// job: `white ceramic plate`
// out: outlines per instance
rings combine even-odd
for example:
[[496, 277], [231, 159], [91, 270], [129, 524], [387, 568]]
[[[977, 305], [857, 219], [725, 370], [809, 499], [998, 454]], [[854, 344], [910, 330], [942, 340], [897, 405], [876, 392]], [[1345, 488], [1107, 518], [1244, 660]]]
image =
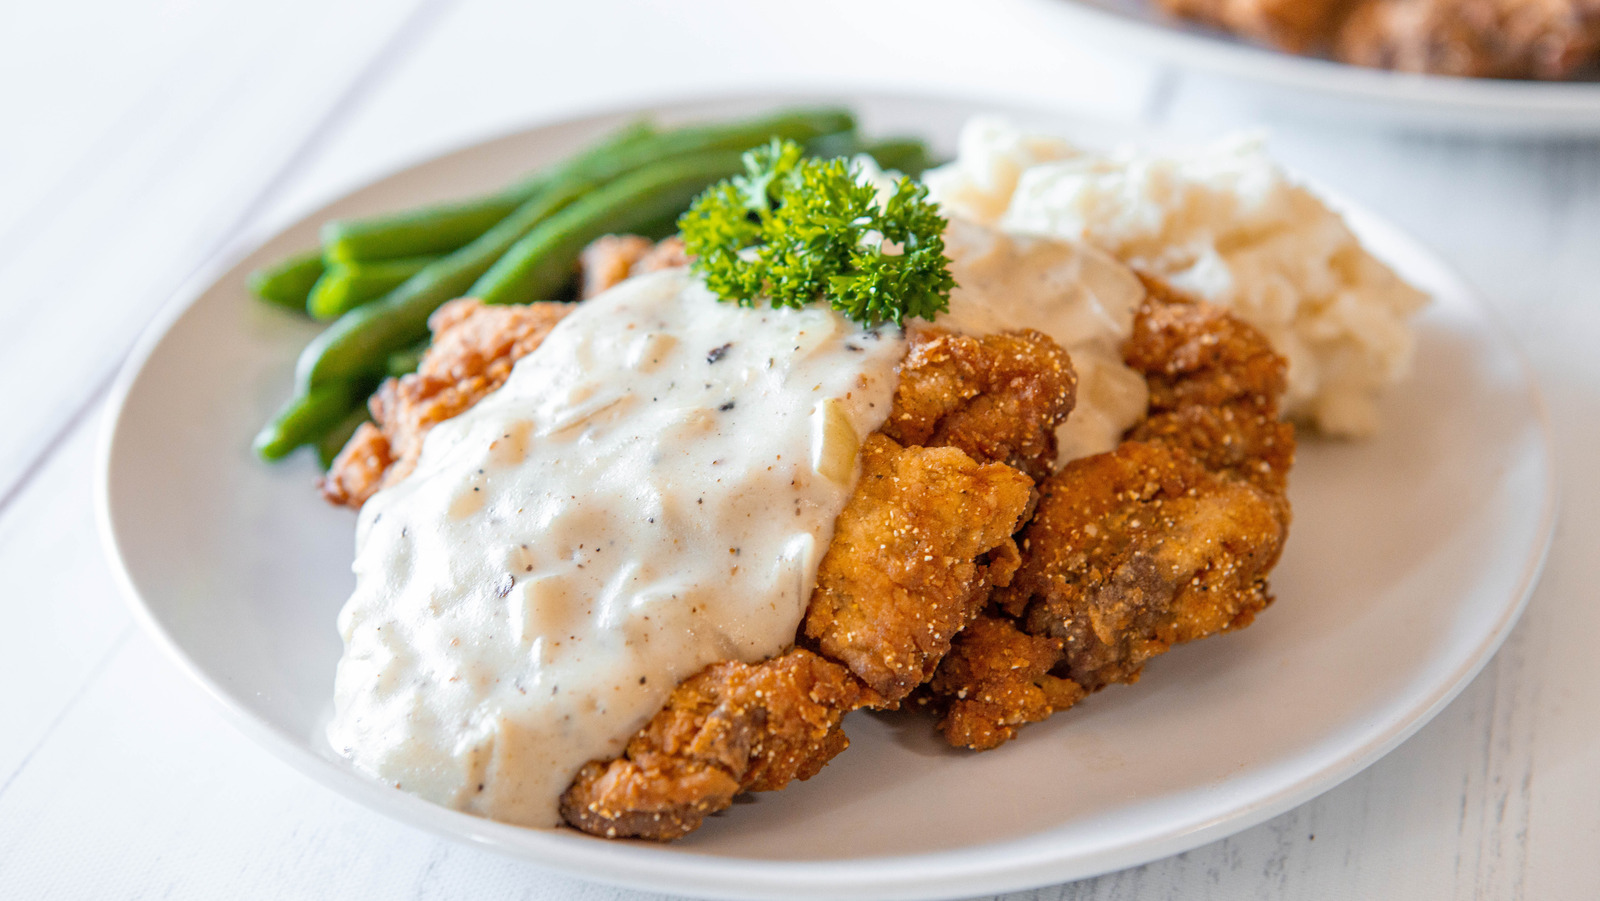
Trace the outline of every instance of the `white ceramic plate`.
[[1388, 124], [1518, 134], [1600, 134], [1600, 81], [1546, 82], [1448, 77], [1384, 71], [1266, 49], [1201, 24], [1184, 21], [1163, 13], [1153, 0], [1020, 0], [1041, 8], [1041, 21], [1056, 23], [1065, 37], [1081, 43], [1085, 31], [1133, 49], [1144, 50], [1185, 67], [1214, 73], [1258, 86], [1262, 101], [1309, 117], [1336, 116], [1384, 121]]
[[[1535, 580], [1551, 530], [1553, 497], [1545, 427], [1529, 372], [1482, 301], [1439, 260], [1393, 227], [1353, 209], [1350, 219], [1372, 247], [1437, 299], [1421, 320], [1416, 375], [1385, 399], [1383, 435], [1363, 443], [1304, 442], [1292, 483], [1293, 537], [1273, 580], [1279, 600], [1250, 630], [1184, 647], [1151, 663], [1138, 686], [1111, 688], [994, 752], [977, 755], [947, 749], [917, 716], [853, 714], [846, 723], [854, 746], [810, 782], [743, 802], [674, 846], [608, 842], [569, 831], [522, 830], [436, 807], [359, 775], [325, 751], [320, 735], [340, 646], [333, 621], [352, 584], [353, 515], [320, 502], [308, 456], [267, 467], [251, 457], [249, 438], [285, 396], [297, 352], [316, 330], [306, 322], [250, 300], [243, 286], [246, 271], [312, 244], [322, 220], [487, 189], [575, 147], [624, 118], [605, 115], [533, 129], [457, 151], [381, 179], [320, 209], [200, 280], [152, 328], [118, 383], [105, 434], [101, 504], [104, 539], [139, 617], [178, 662], [249, 734], [321, 783], [401, 821], [592, 879], [687, 894], [747, 897], [949, 897], [1060, 882], [1129, 866], [1206, 843], [1287, 810], [1359, 771], [1415, 731], [1470, 680], [1507, 634]], [[948, 146], [960, 121], [980, 108], [966, 102], [878, 97], [851, 99], [871, 130], [917, 130]], [[781, 102], [768, 98], [682, 105], [654, 111], [667, 119], [737, 115]], [[1061, 117], [1013, 111], [1024, 123], [1084, 135], [1098, 128]]]

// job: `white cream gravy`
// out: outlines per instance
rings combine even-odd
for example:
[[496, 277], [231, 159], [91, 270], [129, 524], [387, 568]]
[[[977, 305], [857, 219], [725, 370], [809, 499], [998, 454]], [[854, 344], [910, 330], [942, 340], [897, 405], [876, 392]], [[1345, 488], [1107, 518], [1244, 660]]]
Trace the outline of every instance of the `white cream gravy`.
[[682, 269], [632, 279], [576, 308], [492, 395], [429, 433], [417, 468], [407, 479], [369, 499], [360, 515], [354, 568], [359, 584], [338, 618], [346, 649], [338, 667], [330, 742], [359, 767], [428, 800], [499, 820], [531, 826], [555, 826], [559, 796], [585, 761], [617, 755], [681, 680], [720, 660], [759, 661], [790, 646], [814, 586], [817, 565], [857, 477], [856, 440], [877, 429], [888, 415], [905, 340], [898, 329], [865, 330], [831, 311], [748, 309], [721, 302]]

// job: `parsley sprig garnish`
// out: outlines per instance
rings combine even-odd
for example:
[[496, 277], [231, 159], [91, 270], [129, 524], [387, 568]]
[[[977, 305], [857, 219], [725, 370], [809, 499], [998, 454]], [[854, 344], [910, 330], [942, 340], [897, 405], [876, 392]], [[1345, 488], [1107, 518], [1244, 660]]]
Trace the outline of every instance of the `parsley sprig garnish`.
[[799, 307], [820, 299], [855, 321], [873, 326], [888, 320], [899, 326], [906, 317], [930, 318], [947, 309], [952, 286], [942, 235], [947, 222], [926, 198], [926, 187], [902, 176], [888, 200], [880, 206], [875, 187], [862, 181], [846, 159], [804, 159], [802, 148], [792, 141], [775, 142], [744, 153], [745, 174], [720, 182], [702, 193], [678, 222], [694, 267], [718, 297], [751, 307], [764, 298], [774, 307]]

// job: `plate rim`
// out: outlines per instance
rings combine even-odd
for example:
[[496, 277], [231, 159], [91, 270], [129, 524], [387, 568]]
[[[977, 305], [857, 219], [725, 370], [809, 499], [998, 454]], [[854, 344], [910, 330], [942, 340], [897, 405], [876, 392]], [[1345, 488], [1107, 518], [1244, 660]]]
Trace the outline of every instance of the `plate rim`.
[[[338, 184], [302, 207], [254, 227], [219, 249], [188, 278], [147, 324], [117, 373], [101, 416], [95, 454], [94, 491], [96, 530], [116, 582], [135, 619], [169, 659], [247, 736], [314, 782], [403, 824], [580, 878], [645, 890], [692, 891], [709, 898], [796, 898], [824, 890], [839, 898], [934, 898], [1021, 889], [1089, 877], [1160, 859], [1247, 829], [1320, 795], [1357, 774], [1410, 737], [1459, 695], [1495, 654], [1524, 612], [1550, 552], [1559, 506], [1548, 408], [1529, 357], [1506, 326], [1504, 314], [1437, 252], [1396, 225], [1335, 193], [1327, 198], [1344, 214], [1373, 222], [1413, 246], [1487, 319], [1515, 363], [1533, 410], [1543, 491], [1530, 554], [1515, 582], [1515, 599], [1447, 679], [1438, 680], [1422, 703], [1384, 727], [1333, 766], [1295, 780], [1207, 822], [1166, 830], [1144, 841], [1068, 857], [1035, 854], [1018, 860], [993, 857], [996, 849], [1026, 845], [1039, 834], [947, 851], [830, 861], [757, 861], [633, 843], [619, 846], [557, 831], [538, 831], [555, 853], [536, 855], [507, 839], [530, 831], [437, 806], [338, 769], [293, 738], [244, 709], [184, 651], [140, 593], [121, 550], [111, 509], [111, 469], [125, 403], [144, 369], [178, 321], [229, 272], [257, 248], [351, 196], [449, 156], [472, 153], [493, 142], [528, 138], [542, 130], [599, 122], [630, 114], [666, 114], [742, 105], [775, 105], [803, 100], [865, 103], [983, 104], [985, 96], [946, 92], [868, 91], [845, 97], [821, 91], [779, 89], [706, 93], [614, 103], [595, 110], [553, 117], [416, 156], [375, 176]], [[1128, 126], [1058, 108], [1012, 104], [1119, 130]]]

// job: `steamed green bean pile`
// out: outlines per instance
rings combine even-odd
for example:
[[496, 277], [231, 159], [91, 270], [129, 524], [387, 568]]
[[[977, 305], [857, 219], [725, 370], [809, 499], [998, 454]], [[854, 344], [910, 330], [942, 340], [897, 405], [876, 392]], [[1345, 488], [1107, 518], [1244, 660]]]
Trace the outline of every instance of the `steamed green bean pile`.
[[799, 108], [739, 121], [663, 128], [639, 121], [616, 131], [578, 153], [491, 195], [377, 216], [327, 222], [321, 232], [321, 248], [297, 255], [251, 275], [248, 286], [261, 300], [331, 322], [303, 351], [297, 364], [293, 396], [255, 438], [255, 449], [262, 458], [276, 461], [302, 445], [314, 445], [325, 468], [366, 416], [366, 399], [384, 378], [413, 371], [429, 338], [428, 317], [448, 300], [469, 295], [489, 304], [567, 299], [582, 248], [603, 235], [622, 232], [665, 237], [696, 196], [710, 185], [740, 172], [742, 151], [777, 138], [803, 144], [808, 154], [827, 157], [867, 153], [883, 167], [916, 176], [930, 163], [924, 143], [906, 138], [864, 143], [848, 110]]

